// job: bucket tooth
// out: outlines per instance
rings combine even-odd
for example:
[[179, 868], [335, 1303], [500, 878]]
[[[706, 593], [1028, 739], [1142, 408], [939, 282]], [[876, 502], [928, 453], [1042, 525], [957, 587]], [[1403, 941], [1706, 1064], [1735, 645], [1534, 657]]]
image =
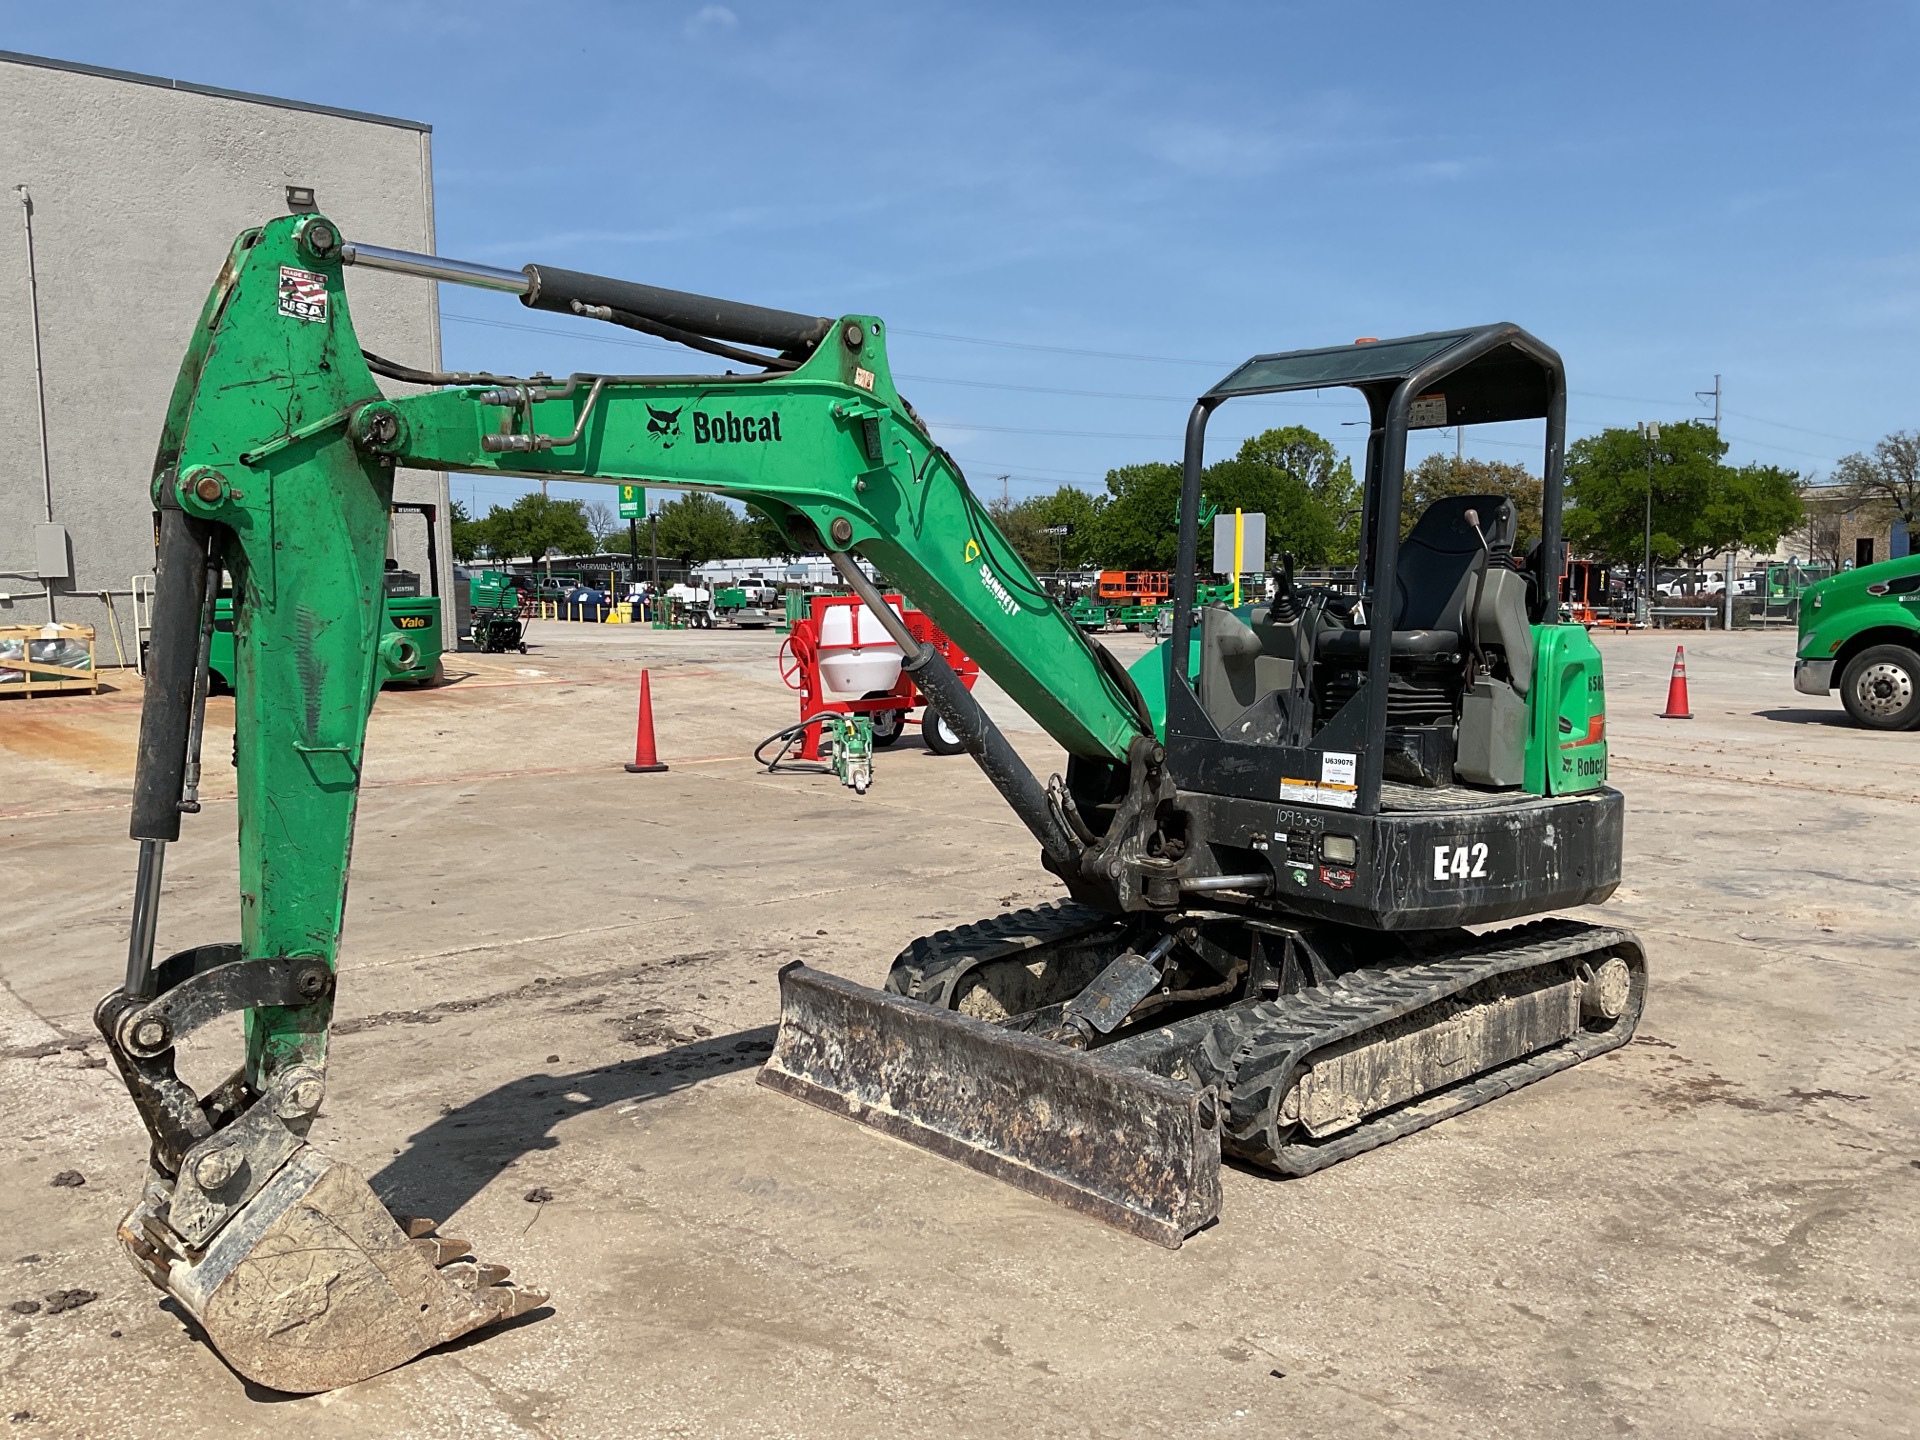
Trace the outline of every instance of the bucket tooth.
[[503, 1284], [506, 1267], [477, 1264], [464, 1240], [430, 1235], [432, 1223], [392, 1217], [358, 1172], [305, 1145], [196, 1252], [151, 1243], [168, 1232], [156, 1198], [144, 1199], [121, 1225], [120, 1236], [136, 1266], [174, 1297], [201, 1327], [212, 1346], [239, 1374], [265, 1387], [293, 1393], [313, 1393], [352, 1384], [393, 1368], [470, 1331], [526, 1312], [545, 1302], [546, 1293]]
[[472, 1254], [471, 1242], [457, 1238], [429, 1235], [412, 1241], [413, 1246], [434, 1265], [442, 1267]]
[[1220, 1107], [1217, 1092], [1115, 1064], [961, 1014], [865, 987], [796, 963], [780, 971], [781, 1023], [773, 1052], [758, 1082], [1171, 1248], [1217, 1216], [1220, 1203]]

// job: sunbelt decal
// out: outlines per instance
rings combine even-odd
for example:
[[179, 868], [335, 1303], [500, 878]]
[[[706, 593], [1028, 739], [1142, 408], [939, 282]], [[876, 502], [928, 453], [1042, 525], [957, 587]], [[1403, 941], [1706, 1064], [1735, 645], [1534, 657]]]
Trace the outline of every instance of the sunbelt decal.
[[979, 574], [984, 587], [1008, 616], [1014, 616], [1018, 610], [1018, 602], [993, 572], [986, 562], [982, 561], [979, 567]]

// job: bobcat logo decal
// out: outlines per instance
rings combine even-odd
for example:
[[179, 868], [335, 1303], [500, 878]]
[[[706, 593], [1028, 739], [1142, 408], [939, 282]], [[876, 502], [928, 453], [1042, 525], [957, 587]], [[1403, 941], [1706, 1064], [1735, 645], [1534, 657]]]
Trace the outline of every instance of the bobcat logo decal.
[[671, 410], [663, 410], [647, 404], [646, 408], [650, 417], [646, 428], [649, 433], [661, 438], [663, 448], [672, 448], [673, 442], [680, 435], [679, 417], [685, 406]]

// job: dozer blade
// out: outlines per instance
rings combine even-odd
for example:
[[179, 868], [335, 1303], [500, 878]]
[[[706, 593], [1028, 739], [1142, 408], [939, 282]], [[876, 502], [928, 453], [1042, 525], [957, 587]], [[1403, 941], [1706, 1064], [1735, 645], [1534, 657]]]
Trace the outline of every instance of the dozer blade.
[[304, 1145], [198, 1252], [186, 1246], [168, 1224], [165, 1195], [151, 1193], [122, 1221], [118, 1235], [137, 1267], [183, 1306], [228, 1365], [248, 1379], [281, 1392], [310, 1393], [334, 1389], [378, 1375], [469, 1331], [524, 1313], [546, 1302], [545, 1293], [504, 1284], [505, 1269], [474, 1263], [465, 1242], [435, 1234], [432, 1221], [395, 1219], [356, 1170]]
[[772, 1054], [758, 1082], [1171, 1248], [1217, 1216], [1220, 1203], [1220, 1135], [1218, 1095], [960, 1014], [864, 987], [796, 963], [781, 970], [781, 1024]]

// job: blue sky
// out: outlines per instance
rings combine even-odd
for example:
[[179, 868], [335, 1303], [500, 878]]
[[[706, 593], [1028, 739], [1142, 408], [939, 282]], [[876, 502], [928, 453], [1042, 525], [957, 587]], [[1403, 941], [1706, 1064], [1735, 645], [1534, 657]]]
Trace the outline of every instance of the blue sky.
[[[1819, 471], [1890, 430], [1920, 426], [1920, 110], [1911, 73], [1920, 17], [1913, 4], [1318, 5], [540, 4], [139, 5], [72, 0], [59, 6], [9, 6], [0, 41], [7, 48], [420, 119], [433, 124], [440, 251], [499, 264], [548, 263], [816, 313], [873, 312], [888, 320], [901, 385], [984, 494], [1099, 485], [1109, 466], [1176, 455], [1190, 398], [1247, 354], [1510, 318], [1559, 348], [1570, 366], [1570, 432], [1702, 414], [1695, 394], [1723, 375], [1730, 457]], [[608, 329], [525, 311], [509, 298], [445, 289], [445, 362], [454, 368], [644, 370], [676, 363]], [[1296, 419], [1351, 448], [1358, 404], [1331, 398], [1224, 411], [1212, 429], [1224, 441]], [[1536, 435], [1467, 432], [1467, 453], [1539, 463]], [[457, 480], [455, 494], [498, 501], [513, 484]]]

